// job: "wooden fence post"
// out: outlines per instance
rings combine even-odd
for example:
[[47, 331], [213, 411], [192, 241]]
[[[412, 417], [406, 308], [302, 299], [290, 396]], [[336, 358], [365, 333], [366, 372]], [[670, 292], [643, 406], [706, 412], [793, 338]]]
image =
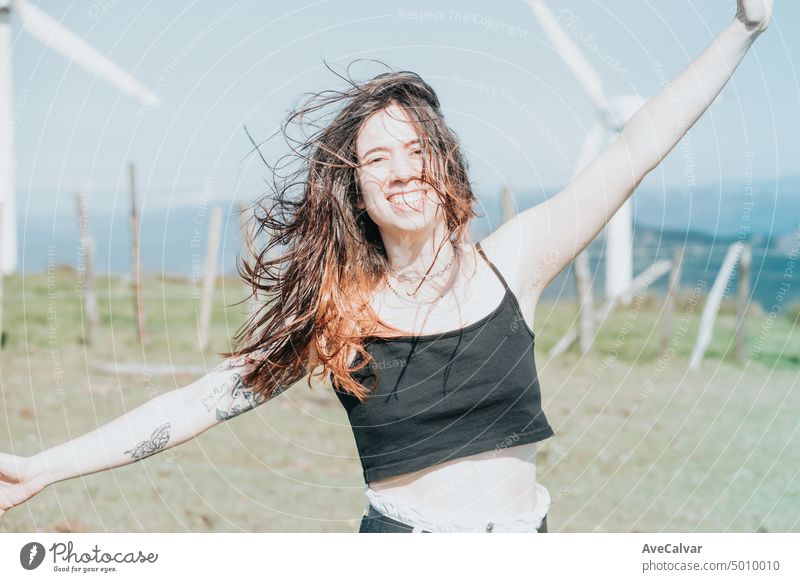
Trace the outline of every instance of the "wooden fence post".
[[199, 347], [202, 352], [206, 351], [210, 343], [210, 327], [213, 303], [213, 298], [216, 275], [216, 269], [222, 219], [222, 208], [216, 205], [212, 210], [210, 221], [206, 255], [206, 261], [201, 302], [199, 338]]
[[78, 212], [78, 226], [80, 246], [82, 257], [82, 263], [77, 272], [82, 298], [85, 322], [84, 329], [84, 345], [92, 345], [96, 334], [98, 317], [97, 302], [94, 285], [93, 265], [94, 261], [95, 241], [90, 231], [87, 217], [85, 196], [80, 191], [76, 193]]
[[752, 261], [752, 249], [750, 244], [745, 244], [742, 250], [739, 265], [738, 278], [739, 276], [737, 310], [738, 321], [735, 335], [736, 353], [737, 360], [741, 363], [745, 362], [747, 358], [747, 309], [750, 298], [750, 272]]
[[139, 229], [136, 196], [135, 169], [133, 162], [130, 166], [131, 208], [132, 261], [132, 283], [134, 295], [134, 302], [135, 316], [140, 344], [143, 348], [146, 340], [145, 333], [144, 315], [141, 297], [141, 281], [139, 247]]
[[515, 216], [517, 212], [515, 208], [514, 199], [509, 188], [504, 186], [502, 193], [502, 208], [503, 224]]
[[673, 265], [663, 308], [664, 316], [662, 323], [662, 328], [660, 352], [663, 355], [668, 350], [671, 339], [672, 329], [676, 300], [680, 287], [680, 282], [684, 249], [680, 247], [675, 250], [674, 254]]
[[594, 339], [595, 327], [595, 319], [593, 295], [592, 290], [589, 252], [586, 248], [573, 260], [573, 266], [578, 306], [578, 316], [579, 320], [578, 331], [579, 346], [581, 353], [585, 354], [590, 350]]
[[720, 270], [709, 294], [701, 316], [699, 333], [689, 361], [689, 367], [694, 370], [699, 367], [707, 348], [711, 341], [713, 334], [713, 327], [722, 299], [723, 294], [741, 253], [744, 244], [740, 241], [730, 245]]
[[[0, 236], [0, 349], [4, 348], [6, 335], [3, 329], [3, 297], [5, 273], [4, 265], [2, 263], [2, 254], [3, 250], [2, 243], [2, 236]], [[4, 200], [0, 200], [0, 224], [3, 224], [3, 204]]]
[[[242, 252], [242, 259], [249, 261], [253, 259], [254, 255], [254, 235], [253, 230], [250, 226], [250, 219], [247, 215], [247, 205], [240, 203], [239, 210], [239, 223], [243, 249]], [[245, 317], [249, 318], [256, 308], [257, 301], [257, 297], [253, 296], [253, 290], [246, 282], [242, 282], [244, 287], [247, 299], [245, 303]]]

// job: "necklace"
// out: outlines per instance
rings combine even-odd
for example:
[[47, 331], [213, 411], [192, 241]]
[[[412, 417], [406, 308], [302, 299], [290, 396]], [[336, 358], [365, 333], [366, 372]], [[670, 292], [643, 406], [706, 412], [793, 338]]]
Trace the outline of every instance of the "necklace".
[[398, 274], [390, 266], [389, 269], [390, 273], [399, 281], [406, 282], [420, 282], [430, 278], [430, 280], [443, 274], [449, 270], [457, 253], [457, 248], [454, 244], [454, 252], [446, 265], [438, 271], [421, 276], [416, 276], [405, 274]]
[[[415, 293], [411, 292], [399, 292], [390, 282], [388, 276], [386, 279], [387, 286], [398, 298], [407, 303], [413, 305], [426, 305], [434, 303], [440, 300], [452, 290], [458, 273], [460, 271], [462, 259], [460, 246], [455, 246], [455, 251], [454, 255], [457, 260], [457, 266], [451, 278], [447, 288], [434, 299], [425, 301], [420, 301], [411, 299]], [[449, 264], [452, 264], [452, 258], [451, 260]]]

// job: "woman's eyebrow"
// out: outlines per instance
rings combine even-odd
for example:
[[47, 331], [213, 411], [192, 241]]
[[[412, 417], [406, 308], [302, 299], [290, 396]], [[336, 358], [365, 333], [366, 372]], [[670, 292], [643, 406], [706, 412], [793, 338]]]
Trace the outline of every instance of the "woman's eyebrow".
[[[377, 146], [372, 148], [363, 154], [362, 158], [366, 157], [370, 154], [375, 151], [384, 150], [390, 149], [386, 146]], [[414, 139], [404, 144], [406, 148], [412, 145], [419, 144], [421, 143], [419, 139]]]

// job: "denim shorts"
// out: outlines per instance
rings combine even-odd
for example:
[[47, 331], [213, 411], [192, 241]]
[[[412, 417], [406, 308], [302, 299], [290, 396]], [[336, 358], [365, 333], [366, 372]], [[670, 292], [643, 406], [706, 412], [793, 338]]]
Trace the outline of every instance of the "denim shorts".
[[[379, 512], [370, 505], [368, 505], [362, 518], [360, 526], [359, 533], [412, 533], [415, 529], [414, 527], [394, 519]], [[538, 533], [547, 533], [547, 516], [545, 515], [540, 526], [537, 530]], [[432, 533], [427, 530], [422, 530], [417, 533]], [[491, 527], [487, 527], [487, 531], [491, 533]]]

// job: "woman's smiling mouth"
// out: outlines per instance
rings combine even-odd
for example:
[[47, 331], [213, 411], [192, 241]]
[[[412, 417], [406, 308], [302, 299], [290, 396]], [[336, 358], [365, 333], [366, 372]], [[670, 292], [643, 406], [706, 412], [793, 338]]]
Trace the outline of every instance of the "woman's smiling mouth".
[[386, 199], [394, 206], [399, 209], [403, 209], [410, 208], [416, 210], [421, 210], [424, 202], [424, 193], [420, 190], [416, 190], [405, 193], [390, 194]]

